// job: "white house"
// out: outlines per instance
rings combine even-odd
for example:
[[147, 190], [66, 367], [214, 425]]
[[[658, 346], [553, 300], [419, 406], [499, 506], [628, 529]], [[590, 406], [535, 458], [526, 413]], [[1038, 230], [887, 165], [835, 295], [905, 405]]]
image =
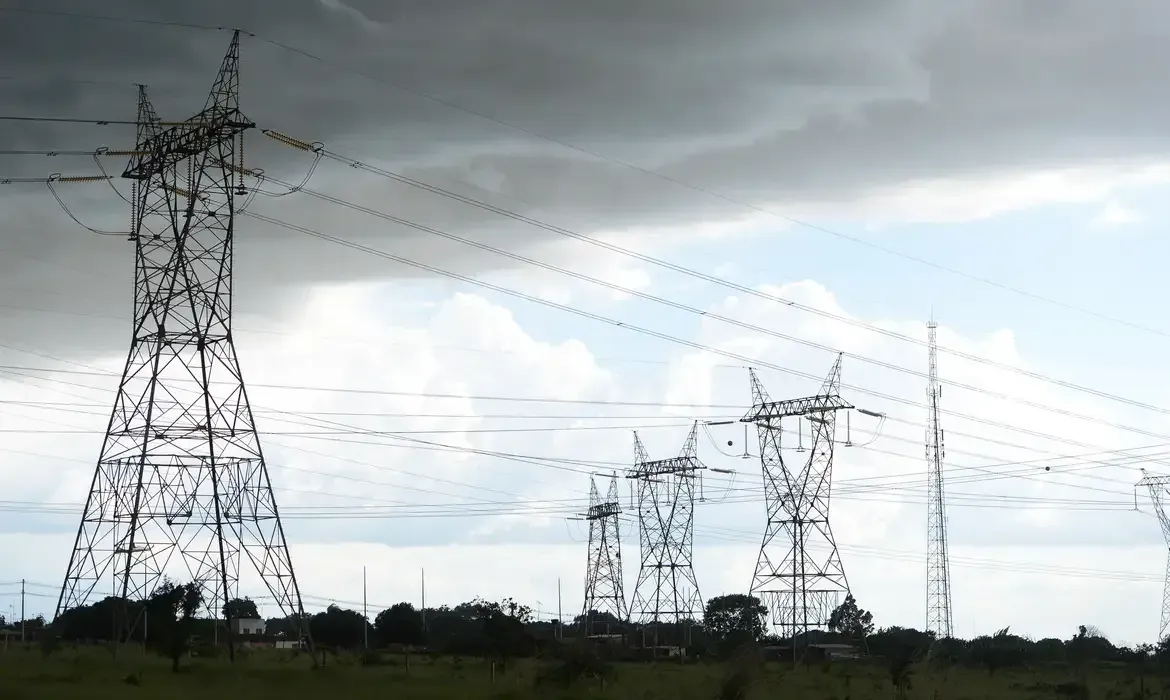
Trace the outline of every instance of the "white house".
[[266, 625], [264, 620], [258, 619], [232, 619], [232, 633], [239, 636], [264, 635], [266, 631]]

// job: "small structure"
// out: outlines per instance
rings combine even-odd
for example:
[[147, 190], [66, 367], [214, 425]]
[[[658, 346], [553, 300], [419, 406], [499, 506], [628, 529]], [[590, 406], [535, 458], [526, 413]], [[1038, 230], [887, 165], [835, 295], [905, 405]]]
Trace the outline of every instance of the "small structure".
[[833, 660], [859, 658], [858, 650], [853, 645], [837, 643], [817, 643], [808, 645], [807, 654], [807, 659], [811, 661], [818, 660], [831, 661]]
[[260, 619], [232, 619], [232, 633], [239, 636], [261, 636], [265, 634], [266, 630], [266, 624], [264, 620]]

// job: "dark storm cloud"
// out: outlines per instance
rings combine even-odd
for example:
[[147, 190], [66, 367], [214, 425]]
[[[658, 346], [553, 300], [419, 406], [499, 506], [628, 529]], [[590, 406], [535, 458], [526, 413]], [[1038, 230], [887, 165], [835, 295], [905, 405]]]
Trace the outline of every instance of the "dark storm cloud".
[[[103, 15], [247, 28], [242, 60], [243, 109], [257, 123], [482, 199], [580, 230], [677, 223], [745, 213], [726, 202], [499, 124], [494, 119], [753, 203], [772, 206], [807, 200], [842, 202], [909, 178], [978, 175], [1034, 166], [1162, 156], [1166, 151], [1164, 87], [1170, 62], [1169, 8], [1139, 0], [1011, 3], [993, 1], [851, 0], [830, 3], [766, 0], [429, 1], [319, 0], [169, 2], [113, 0], [99, 4]], [[229, 37], [225, 32], [0, 12], [0, 77], [0, 113], [125, 119], [133, 116], [134, 82], [147, 83], [163, 119], [183, 119], [199, 109]], [[75, 307], [80, 279], [90, 301], [128, 297], [130, 249], [112, 239], [87, 239], [41, 191], [1, 190], [0, 287], [26, 290], [29, 305]], [[290, 299], [285, 292], [303, 282], [404, 273], [379, 260], [247, 222], [240, 233], [241, 304], [272, 310]], [[549, 235], [333, 163], [322, 168], [309, 186], [429, 225], [521, 249], [549, 239]], [[502, 266], [502, 260], [301, 196], [256, 202], [256, 210], [464, 272]], [[0, 148], [82, 148], [130, 145], [126, 129], [0, 122]], [[116, 229], [127, 217], [111, 193], [81, 188], [66, 195], [71, 207], [93, 224]], [[309, 161], [257, 135], [249, 141], [250, 162], [283, 179], [296, 179]], [[94, 171], [89, 162], [0, 157], [0, 176]], [[0, 316], [10, 335], [44, 347], [60, 332], [34, 315]], [[61, 0], [24, 7], [94, 13], [95, 3]], [[104, 331], [85, 338], [94, 346], [121, 345], [122, 332]], [[263, 41], [277, 41], [328, 59], [322, 63]]]

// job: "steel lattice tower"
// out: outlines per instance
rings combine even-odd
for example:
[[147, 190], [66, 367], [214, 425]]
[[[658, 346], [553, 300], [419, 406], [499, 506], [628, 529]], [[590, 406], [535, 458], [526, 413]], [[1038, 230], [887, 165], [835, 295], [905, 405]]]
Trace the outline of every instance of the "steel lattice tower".
[[587, 513], [583, 515], [589, 523], [589, 555], [587, 566], [583, 614], [586, 636], [593, 635], [594, 613], [609, 613], [622, 622], [628, 621], [629, 614], [624, 591], [620, 543], [619, 518], [622, 511], [619, 497], [617, 475], [611, 478], [606, 498], [602, 499], [595, 482], [591, 476], [590, 506]]
[[950, 638], [953, 634], [952, 604], [942, 465], [945, 458], [944, 435], [940, 424], [939, 407], [942, 389], [938, 379], [937, 360], [937, 324], [932, 320], [928, 325], [928, 421], [926, 429], [925, 451], [928, 468], [927, 543], [927, 631], [934, 633], [936, 639]]
[[[1170, 521], [1165, 508], [1167, 489], [1170, 484], [1170, 476], [1146, 475], [1138, 482], [1137, 487], [1147, 486], [1163, 533], [1168, 546], [1170, 548]], [[1165, 639], [1170, 629], [1170, 558], [1168, 558], [1166, 568], [1164, 589], [1159, 626], [1158, 641]]]
[[651, 461], [639, 437], [635, 434], [635, 468], [626, 475], [636, 480], [641, 554], [641, 564], [631, 606], [632, 620], [643, 624], [654, 623], [656, 635], [658, 623], [682, 624], [702, 618], [703, 602], [694, 572], [692, 562], [695, 485], [699, 470], [706, 468], [697, 459], [697, 437], [698, 425], [696, 421], [678, 457], [664, 460]]
[[[225, 601], [237, 597], [241, 555], [252, 565], [285, 615], [304, 616], [301, 598], [232, 339], [232, 262], [236, 195], [246, 194], [236, 176], [247, 172], [241, 164], [242, 133], [254, 125], [238, 109], [239, 32], [235, 33], [203, 111], [185, 122], [163, 130], [143, 88], [139, 92], [139, 144], [123, 176], [133, 181], [132, 240], [135, 246], [134, 331], [126, 363], [57, 606], [57, 614], [113, 593], [127, 603], [150, 596], [165, 574], [196, 581], [203, 587], [210, 614], [217, 620]], [[136, 625], [123, 608], [117, 637], [124, 640]]]
[[[749, 371], [753, 395], [753, 407], [741, 421], [757, 424], [767, 511], [767, 524], [750, 590], [751, 595], [758, 596], [771, 613], [773, 623], [784, 637], [792, 638], [795, 656], [798, 636], [812, 630], [826, 628], [831, 613], [848, 591], [848, 585], [829, 521], [829, 506], [836, 420], [836, 411], [854, 408], [839, 397], [841, 358], [840, 354], [816, 396], [772, 402], [753, 369]], [[812, 436], [808, 460], [797, 469], [787, 468], [781, 450], [782, 418], [803, 417], [810, 423]]]

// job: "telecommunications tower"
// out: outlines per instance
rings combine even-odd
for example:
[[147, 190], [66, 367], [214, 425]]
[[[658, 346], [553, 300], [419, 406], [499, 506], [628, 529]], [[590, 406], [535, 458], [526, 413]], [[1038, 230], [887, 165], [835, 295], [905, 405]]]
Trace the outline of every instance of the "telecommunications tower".
[[634, 622], [654, 625], [655, 643], [657, 647], [658, 625], [663, 623], [681, 626], [702, 618], [703, 603], [693, 568], [692, 555], [696, 480], [704, 467], [697, 458], [697, 437], [698, 425], [696, 421], [678, 457], [651, 462], [639, 437], [635, 432], [635, 467], [626, 476], [636, 481], [641, 555], [641, 563], [630, 611]]
[[[1143, 478], [1137, 483], [1138, 488], [1144, 486], [1148, 488], [1165, 540], [1170, 548], [1170, 519], [1166, 512], [1166, 504], [1170, 482], [1170, 476], [1152, 475], [1146, 474], [1143, 468]], [[1158, 638], [1159, 642], [1166, 638], [1170, 628], [1170, 558], [1168, 558], [1165, 575], [1164, 591], [1161, 609]]]
[[928, 323], [928, 420], [926, 429], [925, 450], [928, 470], [927, 523], [928, 532], [927, 553], [927, 631], [935, 633], [935, 640], [953, 637], [952, 605], [942, 465], [945, 458], [944, 434], [940, 424], [939, 407], [942, 389], [938, 379], [937, 360], [937, 325], [933, 320]]
[[129, 615], [130, 603], [148, 598], [165, 577], [199, 583], [211, 618], [227, 617], [229, 652], [233, 655], [231, 610], [225, 603], [237, 597], [241, 562], [248, 562], [283, 613], [302, 625], [303, 606], [232, 338], [232, 265], [236, 196], [248, 194], [236, 176], [249, 174], [242, 164], [242, 133], [255, 125], [239, 111], [239, 35], [236, 31], [202, 112], [164, 129], [140, 87], [138, 145], [123, 176], [133, 182], [131, 241], [135, 244], [134, 328], [130, 349], [56, 609], [57, 615], [111, 594], [121, 599], [116, 640], [127, 639], [138, 622]]
[[589, 555], [587, 566], [583, 615], [586, 637], [594, 635], [595, 616], [607, 614], [620, 623], [628, 622], [629, 614], [624, 592], [620, 544], [619, 521], [621, 510], [617, 476], [611, 478], [606, 498], [602, 498], [592, 476], [589, 509], [583, 516], [589, 523]]
[[[842, 358], [840, 354], [816, 396], [772, 402], [753, 369], [749, 370], [754, 406], [741, 420], [757, 425], [763, 474], [767, 515], [767, 524], [750, 590], [768, 609], [781, 637], [792, 638], [795, 657], [798, 638], [811, 630], [827, 628], [830, 615], [848, 592], [848, 585], [829, 521], [829, 506], [837, 411], [854, 408], [839, 396]], [[781, 451], [782, 423], [783, 418], [803, 418], [811, 424], [811, 443], [807, 460], [794, 469], [786, 465]]]

